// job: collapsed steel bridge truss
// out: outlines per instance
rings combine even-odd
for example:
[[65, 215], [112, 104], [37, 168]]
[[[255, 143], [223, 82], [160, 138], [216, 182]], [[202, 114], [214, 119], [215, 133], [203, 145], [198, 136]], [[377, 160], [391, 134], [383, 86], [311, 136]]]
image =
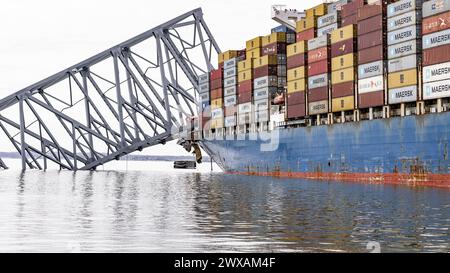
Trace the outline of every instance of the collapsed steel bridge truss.
[[[188, 125], [186, 121], [198, 113], [198, 76], [212, 70], [212, 58], [216, 57], [220, 50], [203, 19], [201, 9], [196, 9], [103, 52], [5, 98], [0, 101], [0, 128], [21, 156], [23, 169], [30, 168], [47, 169], [49, 164], [56, 164], [60, 169], [77, 170], [92, 170], [101, 165], [143, 148], [163, 143], [177, 138], [181, 130]], [[0, 167], [6, 167], [1, 159]]]

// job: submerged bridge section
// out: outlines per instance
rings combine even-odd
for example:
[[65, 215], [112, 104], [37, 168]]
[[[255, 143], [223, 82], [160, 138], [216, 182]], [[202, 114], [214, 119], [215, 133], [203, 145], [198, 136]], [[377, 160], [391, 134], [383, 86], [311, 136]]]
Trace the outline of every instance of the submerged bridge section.
[[[176, 139], [185, 126], [190, 126], [186, 121], [198, 113], [198, 76], [213, 69], [212, 64], [220, 50], [203, 19], [201, 9], [196, 9], [148, 31], [11, 95], [0, 101], [0, 132], [4, 133], [21, 156], [23, 169], [29, 168], [46, 169], [49, 164], [55, 164], [62, 169], [75, 170], [91, 170], [103, 164], [144, 148]], [[0, 158], [0, 167], [6, 167]]]

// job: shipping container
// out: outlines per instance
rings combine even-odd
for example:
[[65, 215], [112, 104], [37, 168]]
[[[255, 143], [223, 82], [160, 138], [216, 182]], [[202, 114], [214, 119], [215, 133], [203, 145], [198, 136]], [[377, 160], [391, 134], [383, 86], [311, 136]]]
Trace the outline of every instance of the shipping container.
[[422, 12], [413, 10], [413, 11], [394, 17], [388, 19], [387, 25], [388, 31], [394, 31], [404, 27], [415, 25], [422, 19], [421, 17], [421, 13]]
[[302, 54], [304, 53], [300, 54], [294, 55], [288, 58], [287, 63], [287, 68], [289, 69], [297, 67], [304, 66], [306, 62], [306, 54]]
[[216, 129], [223, 128], [224, 124], [224, 118], [219, 118], [221, 119], [211, 119], [211, 129]]
[[263, 56], [267, 55], [282, 54], [286, 54], [286, 43], [274, 43], [272, 44], [266, 45], [262, 47], [261, 54]]
[[[392, 45], [400, 43], [411, 40], [412, 39], [416, 39], [421, 37], [421, 26], [417, 25], [407, 27], [394, 31], [388, 33], [388, 45]], [[450, 40], [450, 32], [449, 35], [449, 42]]]
[[445, 45], [450, 44], [450, 29], [449, 29], [437, 32], [423, 36], [423, 49], [428, 49]]
[[311, 29], [305, 31], [299, 32], [297, 33], [296, 38], [297, 42], [302, 41], [306, 41], [312, 39], [316, 37], [316, 30], [315, 28], [311, 28]]
[[341, 26], [344, 27], [352, 25], [356, 25], [358, 21], [358, 18], [356, 12], [355, 14], [350, 16], [344, 17], [342, 19]]
[[306, 89], [306, 79], [301, 79], [297, 80], [289, 81], [287, 84], [287, 92], [288, 94], [296, 92], [305, 91]]
[[251, 90], [248, 92], [239, 92], [238, 97], [238, 102], [239, 104], [248, 103], [252, 101], [252, 92]]
[[278, 80], [276, 76], [264, 76], [266, 77], [255, 78], [253, 88], [256, 89], [266, 87], [276, 87], [278, 84]]
[[235, 68], [237, 67], [237, 63], [242, 60], [244, 59], [241, 57], [236, 57], [224, 62], [224, 68], [223, 66], [224, 70], [226, 70], [231, 68]]
[[358, 41], [358, 50], [364, 50], [362, 49], [372, 48], [376, 46], [384, 46], [385, 38], [385, 36], [382, 30], [372, 32], [359, 36]]
[[264, 111], [259, 111], [254, 113], [254, 121], [255, 123], [268, 122], [270, 119], [270, 114], [268, 110]]
[[259, 47], [248, 51], [247, 52], [246, 54], [248, 59], [252, 59], [261, 57], [261, 47], [260, 49]]
[[224, 79], [227, 79], [231, 77], [236, 77], [237, 75], [237, 68], [235, 67], [230, 67], [232, 68], [225, 69], [224, 72]]
[[289, 105], [304, 104], [306, 101], [306, 93], [303, 91], [299, 91], [301, 92], [288, 93], [287, 96], [287, 105]]
[[388, 100], [389, 104], [395, 104], [418, 101], [417, 100], [418, 96], [417, 95], [418, 88], [417, 85], [413, 85], [415, 86], [409, 86], [400, 88], [392, 89], [389, 90], [389, 96]]
[[306, 71], [305, 66], [301, 66], [303, 67], [293, 68], [295, 69], [289, 69], [287, 72], [287, 80], [290, 81], [296, 80], [304, 78], [306, 78]]
[[389, 60], [388, 61], [388, 72], [391, 73], [411, 69], [418, 67], [419, 61], [419, 59], [417, 55], [410, 55], [405, 57]]
[[287, 48], [287, 56], [288, 58], [295, 55], [299, 54], [304, 53], [307, 51], [307, 42], [305, 41], [300, 41], [296, 43], [291, 45], [288, 45]]
[[260, 100], [259, 100], [255, 98], [254, 106], [254, 110], [255, 112], [262, 111], [268, 111], [270, 107], [269, 101], [266, 97]]
[[280, 32], [285, 32], [287, 34], [293, 34], [291, 33], [295, 34], [296, 33], [295, 30], [293, 30], [288, 27], [284, 25], [280, 25], [276, 27], [271, 29], [271, 33]]
[[424, 35], [445, 30], [450, 28], [450, 12], [445, 12], [445, 13], [431, 17], [427, 18], [424, 18], [422, 24], [422, 32]]
[[441, 98], [450, 97], [450, 80], [446, 80], [442, 81], [428, 83], [425, 83], [423, 87], [423, 99], [425, 100]]
[[255, 89], [254, 92], [254, 97], [253, 95], [255, 102], [256, 100], [267, 99], [271, 98], [270, 99], [275, 95], [276, 95], [278, 90], [277, 87], [262, 87], [264, 88]]
[[450, 62], [446, 62], [446, 63], [423, 67], [423, 82], [426, 83], [430, 82], [439, 81], [450, 79]]
[[385, 24], [385, 20], [384, 20], [382, 15], [377, 15], [379, 16], [371, 17], [369, 18], [364, 20], [358, 21], [357, 27], [358, 35], [360, 36], [371, 32], [378, 31], [383, 33], [384, 29], [383, 24]]
[[356, 37], [356, 27], [353, 25], [349, 25], [336, 30], [334, 30], [331, 34], [331, 44], [334, 44], [348, 40]]
[[362, 7], [358, 9], [358, 21], [361, 21], [367, 19], [371, 17], [377, 16], [381, 14], [386, 14], [386, 6], [383, 2], [383, 5], [365, 5]]
[[449, 62], [450, 60], [450, 44], [442, 46], [433, 48], [426, 50], [423, 51], [423, 65], [426, 66], [432, 65], [440, 63]]
[[277, 65], [264, 65], [266, 66], [259, 67], [254, 69], [253, 72], [254, 78], [260, 78], [266, 76], [278, 76], [278, 69]]
[[328, 73], [330, 72], [329, 63], [328, 65], [328, 60], [324, 60], [322, 61], [313, 63], [308, 65], [308, 69], [307, 73], [308, 77], [316, 76], [321, 74]]
[[307, 17], [305, 18], [300, 20], [296, 22], [296, 32], [299, 33], [315, 28], [317, 28], [317, 22], [316, 17]]
[[238, 81], [236, 77], [230, 77], [232, 78], [228, 78], [224, 80], [224, 88], [231, 87], [229, 86], [234, 86], [238, 84]]
[[323, 47], [317, 49], [308, 51], [308, 63], [310, 64], [315, 62], [319, 62], [325, 60], [327, 60], [329, 56], [329, 50], [327, 47]]
[[327, 13], [332, 13], [337, 11], [341, 11], [343, 5], [347, 4], [350, 1], [348, 0], [340, 0], [333, 3], [328, 4], [327, 9]]
[[352, 82], [347, 82], [339, 84], [332, 85], [332, 90], [331, 92], [332, 98], [336, 98], [350, 96], [354, 96], [355, 92], [355, 82], [351, 81]]
[[306, 104], [298, 104], [296, 105], [289, 105], [287, 108], [287, 118], [289, 119], [293, 119], [302, 117], [306, 116]]
[[232, 96], [228, 96], [224, 97], [224, 106], [227, 107], [235, 106], [237, 103], [237, 96], [235, 95], [230, 95]]
[[409, 12], [419, 9], [422, 9], [422, 4], [425, 0], [403, 0], [396, 2], [389, 5], [388, 4], [387, 15], [390, 18], [396, 16]]
[[355, 80], [355, 69], [352, 67], [332, 72], [331, 81], [332, 79], [332, 84], [338, 84]]
[[235, 105], [233, 106], [225, 107], [225, 117], [231, 116], [235, 116], [237, 113], [237, 105]]
[[414, 39], [406, 42], [394, 45], [388, 47], [388, 59], [393, 59], [403, 57], [409, 55], [416, 54], [420, 52], [421, 52], [421, 47], [422, 45], [420, 41]]
[[238, 72], [247, 71], [245, 70], [253, 69], [253, 58], [249, 58], [251, 59], [243, 60], [238, 62]]
[[326, 47], [330, 45], [330, 36], [326, 35], [327, 36], [323, 36], [312, 39], [308, 41], [308, 50], [311, 51], [319, 48]]
[[356, 40], [352, 38], [351, 38], [331, 45], [331, 57], [333, 58], [339, 56], [341, 56], [356, 52]]
[[246, 81], [254, 79], [253, 78], [253, 70], [251, 69], [243, 71], [242, 71], [238, 73], [238, 83]]
[[275, 32], [277, 33], [272, 33], [269, 35], [263, 37], [262, 40], [262, 47], [275, 43], [286, 43], [286, 33], [282, 32]]
[[211, 113], [211, 118], [214, 119], [220, 119], [224, 117], [224, 112], [222, 108], [212, 108]]
[[219, 63], [224, 63], [224, 62], [229, 60], [238, 56], [238, 51], [236, 50], [231, 50], [221, 53], [219, 53], [218, 60]]
[[322, 101], [312, 102], [308, 103], [309, 114], [312, 115], [323, 114], [328, 113], [328, 100], [324, 100]]
[[370, 48], [361, 50], [358, 50], [358, 60], [359, 64], [363, 64], [385, 59], [385, 54], [384, 47], [381, 45]]
[[253, 88], [253, 80], [246, 80], [248, 81], [243, 81], [238, 83], [238, 94], [243, 93], [251, 93], [251, 92]]
[[239, 104], [238, 107], [238, 114], [252, 113], [251, 112], [253, 111], [253, 107], [252, 103], [242, 103], [244, 104]]
[[423, 7], [422, 11], [423, 13], [423, 17], [430, 17], [439, 14], [449, 11], [450, 11], [450, 2], [447, 0], [432, 0], [423, 3]]
[[324, 87], [310, 89], [307, 91], [308, 97], [308, 102], [314, 102], [318, 101], [327, 100], [329, 96], [329, 91], [328, 86], [326, 86]]
[[408, 86], [417, 85], [418, 83], [418, 74], [417, 69], [414, 69], [410, 70], [393, 73], [388, 74], [388, 88], [391, 89], [399, 88]]
[[244, 113], [242, 114], [238, 114], [238, 125], [242, 125], [251, 124], [253, 121], [252, 113]]
[[200, 100], [200, 102], [209, 102], [210, 100], [210, 93], [202, 93], [204, 94], [199, 94]]
[[199, 85], [199, 93], [206, 93], [210, 91], [210, 83], [208, 82], [204, 83], [203, 83]]
[[363, 109], [373, 107], [383, 106], [384, 104], [384, 91], [378, 91], [376, 92], [372, 92], [360, 94], [358, 96], [358, 105], [359, 109]]
[[318, 5], [312, 8], [308, 9], [305, 10], [306, 16], [307, 17], [313, 17], [322, 16], [326, 14], [327, 10], [327, 4], [323, 3], [323, 4]]
[[340, 22], [341, 15], [340, 17], [340, 11], [335, 11], [319, 17], [316, 19], [318, 20], [317, 24], [317, 28], [323, 28], [323, 27], [338, 23], [339, 22]]
[[381, 75], [380, 76], [372, 77], [373, 78], [362, 79], [358, 80], [358, 92], [359, 94], [370, 93], [377, 91], [384, 90], [384, 77], [385, 76]]
[[209, 73], [201, 75], [200, 75], [198, 79], [199, 84], [209, 83]]
[[371, 78], [376, 76], [383, 75], [384, 71], [384, 61], [379, 60], [381, 61], [376, 61], [371, 63], [360, 65], [358, 67], [358, 78], [361, 79]]
[[328, 26], [326, 26], [317, 30], [317, 35], [318, 37], [328, 35], [332, 34], [330, 33], [340, 28], [341, 26], [341, 24], [340, 23], [336, 23]]
[[343, 18], [354, 14], [356, 15], [359, 8], [363, 6], [364, 5], [366, 1], [364, 0], [356, 0], [342, 6], [341, 11], [341, 15]]
[[223, 69], [219, 69], [215, 70], [212, 70], [210, 73], [210, 80], [211, 82], [218, 79], [222, 79]]
[[223, 97], [223, 89], [221, 88], [213, 90], [212, 89], [210, 96], [211, 94], [211, 100], [220, 99]]
[[277, 64], [280, 65], [287, 65], [287, 58], [286, 54], [278, 54], [277, 57]]
[[211, 100], [211, 109], [215, 109], [222, 108], [223, 106], [223, 102], [222, 98], [217, 99]]
[[230, 87], [224, 88], [224, 96], [229, 96], [238, 94], [237, 93], [237, 86], [232, 86]]
[[332, 70], [333, 71], [340, 70], [346, 68], [353, 67], [357, 64], [356, 59], [356, 54], [351, 53], [341, 56], [332, 58], [331, 66]]
[[[252, 49], [260, 48], [262, 45], [262, 37], [259, 36], [246, 42], [246, 50], [249, 51], [254, 50]], [[247, 57], [248, 59], [248, 56]]]
[[324, 74], [310, 77], [308, 79], [308, 89], [313, 89], [321, 87], [328, 86], [328, 73]]
[[345, 97], [337, 98], [332, 99], [332, 112], [339, 112], [343, 111], [354, 110], [355, 108], [355, 97], [353, 96], [349, 96]]
[[278, 61], [277, 56], [273, 55], [267, 55], [255, 59], [253, 64], [254, 68], [256, 68], [268, 65], [277, 65]]
[[282, 77], [286, 78], [287, 76], [287, 69], [286, 65], [278, 65], [277, 68], [277, 75], [278, 77]]
[[218, 89], [218, 88], [222, 88], [223, 84], [223, 82], [222, 78], [218, 78], [220, 79], [212, 80], [210, 87], [211, 90]]
[[233, 116], [229, 116], [225, 117], [224, 123], [225, 127], [235, 127], [237, 125], [236, 121], [236, 117], [234, 114]]

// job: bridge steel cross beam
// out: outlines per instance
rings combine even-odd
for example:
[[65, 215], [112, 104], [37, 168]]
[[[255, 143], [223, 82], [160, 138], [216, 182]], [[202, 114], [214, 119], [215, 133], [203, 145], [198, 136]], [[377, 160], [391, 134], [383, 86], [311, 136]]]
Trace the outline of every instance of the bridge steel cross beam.
[[[54, 164], [61, 169], [76, 170], [94, 170], [99, 166], [133, 152], [178, 138], [187, 121], [198, 113], [198, 76], [213, 70], [212, 61], [216, 59], [220, 49], [204, 20], [202, 10], [195, 9], [58, 73], [0, 100], [0, 133], [3, 132], [20, 154], [22, 159], [22, 168], [47, 169], [49, 164]], [[0, 167], [6, 167], [1, 160]]]
[[6, 165], [2, 159], [0, 157], [0, 169], [8, 169], [7, 165]]

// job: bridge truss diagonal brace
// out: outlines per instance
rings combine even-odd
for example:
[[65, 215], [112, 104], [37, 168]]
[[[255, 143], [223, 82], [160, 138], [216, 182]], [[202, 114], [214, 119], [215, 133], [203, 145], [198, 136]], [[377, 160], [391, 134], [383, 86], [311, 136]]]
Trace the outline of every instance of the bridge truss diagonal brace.
[[[22, 169], [35, 168], [43, 170], [47, 169], [49, 164], [56, 164], [60, 169], [77, 170], [94, 170], [105, 163], [150, 146], [161, 144], [178, 138], [190, 119], [198, 114], [198, 77], [214, 69], [212, 62], [221, 51], [203, 18], [202, 9], [195, 9], [111, 48], [0, 100], [0, 132], [5, 134], [22, 158]], [[8, 168], [0, 158], [0, 168]]]

